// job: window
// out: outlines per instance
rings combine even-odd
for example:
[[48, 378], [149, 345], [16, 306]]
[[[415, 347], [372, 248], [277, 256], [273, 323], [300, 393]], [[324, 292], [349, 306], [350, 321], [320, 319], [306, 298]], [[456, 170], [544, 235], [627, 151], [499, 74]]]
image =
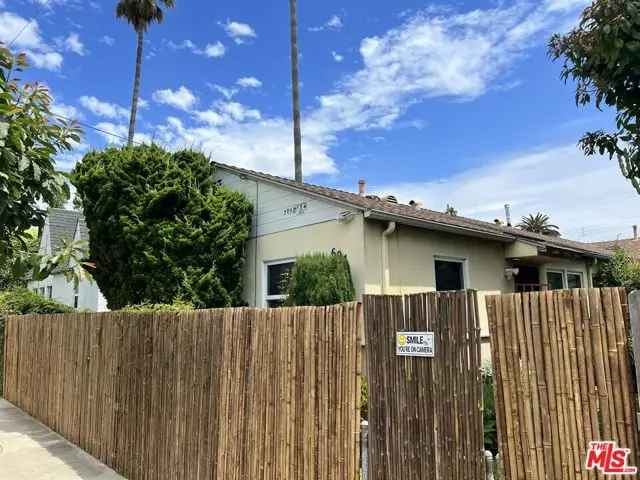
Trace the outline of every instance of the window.
[[571, 272], [567, 272], [567, 286], [569, 289], [573, 289], [582, 288], [582, 274], [580, 273]]
[[44, 297], [45, 293], [45, 287], [40, 287], [39, 291], [40, 295]]
[[564, 277], [563, 272], [557, 271], [547, 271], [547, 282], [549, 290], [558, 290], [564, 288]]
[[33, 289], [33, 293], [37, 294], [38, 292], [38, 288], [33, 288], [32, 291]]
[[451, 291], [462, 290], [465, 288], [464, 283], [464, 260], [445, 260], [435, 259], [436, 291]]
[[77, 309], [79, 304], [79, 286], [78, 284], [74, 284], [74, 308]]
[[52, 299], [52, 286], [47, 286], [47, 298]]
[[286, 297], [285, 291], [287, 278], [295, 262], [291, 260], [284, 260], [286, 261], [271, 262], [266, 264], [266, 288], [265, 297], [266, 305], [270, 308], [276, 308], [282, 306]]

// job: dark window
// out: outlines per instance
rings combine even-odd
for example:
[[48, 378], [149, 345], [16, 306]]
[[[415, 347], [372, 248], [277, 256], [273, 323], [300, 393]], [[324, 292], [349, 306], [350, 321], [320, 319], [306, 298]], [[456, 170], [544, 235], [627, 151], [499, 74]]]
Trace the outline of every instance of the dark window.
[[568, 273], [567, 276], [567, 280], [568, 288], [571, 289], [582, 288], [582, 274], [578, 273]]
[[79, 304], [79, 299], [78, 295], [75, 295], [74, 298], [74, 308], [77, 309]]
[[291, 262], [289, 263], [285, 263], [268, 265], [267, 277], [268, 275], [267, 283], [268, 285], [267, 296], [272, 296], [283, 295], [286, 285], [286, 280], [295, 262]]
[[45, 295], [45, 289], [44, 287], [40, 287], [40, 292], [39, 290], [40, 295], [44, 297]]
[[267, 303], [268, 308], [278, 308], [283, 306], [284, 304], [284, 300], [268, 300]]
[[553, 290], [559, 290], [564, 288], [563, 276], [563, 272], [559, 272], [547, 271], [547, 277], [548, 289]]
[[47, 297], [50, 299], [52, 299], [52, 286], [47, 286]]
[[464, 290], [463, 262], [451, 261], [435, 260], [436, 286], [437, 291], [449, 291]]

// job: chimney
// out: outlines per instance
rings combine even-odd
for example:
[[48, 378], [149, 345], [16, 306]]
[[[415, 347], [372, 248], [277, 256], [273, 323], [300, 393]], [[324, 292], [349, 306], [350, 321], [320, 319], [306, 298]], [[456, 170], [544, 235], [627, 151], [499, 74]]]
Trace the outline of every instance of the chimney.
[[511, 211], [510, 206], [509, 204], [505, 204], [504, 209], [505, 207], [506, 222], [508, 227], [510, 227], [512, 226], [511, 221]]
[[638, 225], [634, 225], [633, 228], [634, 235], [633, 238], [634, 240], [638, 240]]
[[360, 196], [364, 196], [366, 192], [366, 182], [364, 179], [360, 179], [358, 183], [359, 189], [359, 194]]

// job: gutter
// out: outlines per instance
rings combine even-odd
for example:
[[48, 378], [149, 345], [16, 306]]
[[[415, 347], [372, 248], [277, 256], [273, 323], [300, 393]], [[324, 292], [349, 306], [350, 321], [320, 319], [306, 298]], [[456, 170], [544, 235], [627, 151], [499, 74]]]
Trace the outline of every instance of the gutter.
[[396, 222], [391, 221], [388, 225], [386, 230], [382, 234], [382, 295], [386, 294], [388, 290], [390, 282], [389, 257], [388, 237], [393, 234], [396, 230]]

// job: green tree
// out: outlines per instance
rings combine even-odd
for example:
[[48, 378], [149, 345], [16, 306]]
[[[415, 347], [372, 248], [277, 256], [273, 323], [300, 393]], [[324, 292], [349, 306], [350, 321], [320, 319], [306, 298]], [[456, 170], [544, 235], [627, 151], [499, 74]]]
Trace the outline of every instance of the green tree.
[[52, 100], [47, 87], [36, 83], [24, 83], [16, 76], [27, 67], [25, 55], [14, 56], [8, 49], [0, 46], [0, 261], [23, 255], [28, 248], [29, 237], [27, 233], [31, 227], [42, 227], [46, 213], [45, 204], [56, 204], [69, 197], [69, 190], [63, 175], [56, 171], [54, 157], [58, 154], [72, 149], [73, 142], [80, 142], [80, 131], [75, 125], [62, 122], [53, 116], [50, 109]]
[[173, 8], [175, 4], [174, 0], [119, 0], [116, 7], [116, 12], [117, 18], [124, 18], [129, 24], [133, 26], [137, 36], [137, 51], [130, 119], [128, 137], [128, 145], [131, 146], [134, 138], [138, 105], [140, 94], [141, 72], [143, 55], [144, 35], [152, 23], [161, 23], [164, 18], [164, 12], [161, 7]]
[[196, 308], [236, 306], [242, 303], [242, 272], [245, 244], [250, 234], [252, 204], [241, 194], [216, 185], [214, 179], [215, 167], [203, 154], [192, 151], [167, 152], [156, 145], [125, 148], [113, 148], [87, 154], [72, 172], [73, 182], [81, 198], [86, 222], [90, 232], [89, 258], [95, 266], [92, 274], [112, 310], [128, 305], [165, 304], [180, 300], [193, 304]]
[[612, 258], [605, 262], [600, 263], [598, 271], [594, 278], [594, 282], [597, 287], [625, 287], [631, 289], [640, 289], [640, 263], [631, 256], [622, 248], [616, 247]]
[[572, 79], [576, 84], [576, 103], [584, 106], [593, 102], [599, 110], [603, 104], [616, 110], [616, 128], [613, 132], [597, 131], [588, 133], [579, 141], [583, 150], [588, 156], [598, 153], [617, 158], [623, 175], [630, 180], [640, 194], [640, 132], [638, 122], [640, 111], [640, 16], [640, 0], [597, 0], [584, 10], [579, 26], [565, 35], [554, 35], [550, 41], [549, 52], [554, 60], [563, 59], [562, 77], [565, 82]]
[[338, 304], [355, 300], [355, 291], [352, 280], [349, 264], [346, 256], [339, 252], [333, 252], [329, 254], [321, 253], [308, 254], [298, 257], [289, 277], [286, 281], [288, 285], [286, 289], [288, 297], [286, 304], [292, 306], [318, 306]]
[[516, 227], [529, 232], [558, 237], [560, 236], [559, 228], [557, 225], [551, 224], [549, 216], [545, 215], [541, 213], [537, 213], [536, 215], [531, 214], [522, 218], [521, 223]]
[[294, 137], [294, 155], [295, 179], [298, 183], [303, 181], [302, 164], [302, 146], [300, 102], [299, 65], [298, 35], [297, 32], [298, 27], [297, 12], [297, 0], [289, 0], [290, 8], [290, 26], [291, 48], [292, 82], [293, 115]]
[[445, 214], [451, 216], [458, 216], [458, 211], [452, 206], [448, 204], [447, 203], [447, 207], [445, 211]]

